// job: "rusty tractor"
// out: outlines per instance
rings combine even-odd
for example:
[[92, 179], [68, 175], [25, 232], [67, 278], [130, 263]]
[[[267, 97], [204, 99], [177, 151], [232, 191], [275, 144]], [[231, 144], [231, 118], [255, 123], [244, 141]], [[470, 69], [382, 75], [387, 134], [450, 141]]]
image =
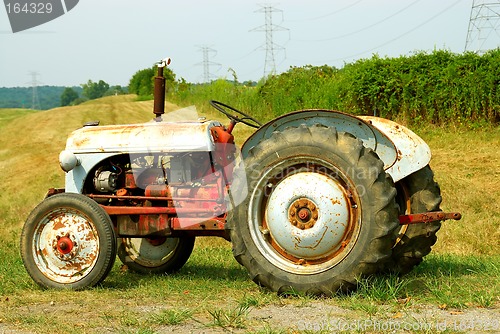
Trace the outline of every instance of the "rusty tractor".
[[[431, 153], [427, 144], [410, 130], [389, 120], [368, 116], [355, 116], [332, 110], [303, 110], [290, 113], [262, 124], [254, 118], [224, 103], [211, 101], [212, 106], [229, 118], [228, 126], [212, 120], [164, 122], [165, 82], [163, 70], [170, 60], [166, 59], [158, 63], [158, 75], [155, 79], [154, 121], [142, 124], [99, 126], [97, 122], [89, 123], [72, 133], [59, 157], [61, 167], [65, 173], [65, 189], [49, 189], [44, 200], [31, 212], [24, 225], [21, 237], [21, 256], [26, 269], [35, 282], [43, 288], [70, 289], [79, 290], [102, 283], [112, 268], [117, 256], [131, 270], [142, 273], [173, 273], [187, 262], [198, 236], [219, 236], [231, 242], [234, 256], [256, 283], [284, 295], [291, 292], [328, 295], [355, 288], [360, 277], [382, 272], [406, 273], [422, 261], [436, 241], [436, 233], [445, 219], [460, 219], [460, 213], [445, 213], [440, 210], [441, 196], [429, 165]], [[239, 122], [257, 129], [238, 150], [232, 131]]]

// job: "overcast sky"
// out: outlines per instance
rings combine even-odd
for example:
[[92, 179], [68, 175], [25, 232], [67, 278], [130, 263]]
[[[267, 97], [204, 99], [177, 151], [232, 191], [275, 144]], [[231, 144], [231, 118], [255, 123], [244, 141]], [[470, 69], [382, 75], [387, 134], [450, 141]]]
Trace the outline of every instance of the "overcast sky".
[[[82, 0], [70, 11], [54, 20], [23, 32], [12, 33], [5, 7], [0, 8], [0, 87], [30, 86], [32, 79], [30, 72], [37, 72], [39, 84], [69, 86], [102, 79], [112, 85], [127, 85], [130, 78], [138, 70], [152, 66], [156, 61], [168, 56], [172, 58], [171, 68], [179, 78], [183, 77], [189, 82], [204, 82], [203, 47], [210, 48], [208, 55], [210, 75], [231, 78], [230, 68], [236, 72], [239, 81], [261, 79], [266, 61], [266, 43], [264, 6], [271, 6], [277, 10], [272, 15], [275, 66], [278, 73], [288, 70], [290, 66], [317, 65], [327, 64], [338, 67], [361, 58], [369, 58], [375, 53], [381, 56], [411, 55], [415, 51], [431, 51], [435, 49], [444, 49], [457, 53], [464, 51], [473, 0], [283, 0], [279, 2], [263, 2], [243, 0], [176, 0]], [[500, 45], [498, 34], [488, 47], [494, 48]], [[267, 65], [272, 65], [268, 56]]]

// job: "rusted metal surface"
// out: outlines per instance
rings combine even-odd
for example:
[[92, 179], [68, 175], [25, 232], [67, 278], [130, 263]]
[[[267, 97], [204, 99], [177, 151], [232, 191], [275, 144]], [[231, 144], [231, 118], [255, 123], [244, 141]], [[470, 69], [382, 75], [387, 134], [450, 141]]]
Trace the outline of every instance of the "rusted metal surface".
[[[360, 116], [360, 118], [372, 125], [391, 140], [395, 146], [397, 155], [396, 159], [392, 165], [384, 167], [386, 171], [393, 179], [396, 182], [428, 165], [431, 158], [431, 152], [429, 147], [423, 139], [407, 128], [392, 121], [382, 118], [370, 116]], [[381, 157], [382, 161], [385, 158]]]
[[461, 214], [456, 212], [447, 213], [443, 212], [427, 212], [425, 213], [420, 213], [405, 215], [400, 215], [399, 217], [400, 225], [404, 225], [422, 223], [428, 223], [436, 221], [447, 220], [461, 220]]
[[148, 197], [152, 197], [171, 198], [172, 196], [169, 186], [164, 184], [157, 185], [155, 184], [151, 184], [146, 187], [145, 192], [145, 196]]
[[289, 214], [289, 220], [293, 226], [295, 226], [302, 230], [312, 228], [315, 224], [319, 216], [317, 208], [315, 204], [310, 200], [306, 198], [299, 198], [290, 206], [288, 214]]
[[190, 218], [188, 217], [180, 218], [177, 217], [172, 219], [172, 228], [174, 231], [183, 230], [193, 231], [197, 230], [202, 231], [213, 231], [224, 230], [225, 226], [225, 217], [216, 217], [206, 220], [201, 220], [198, 218]]
[[170, 220], [170, 216], [166, 214], [160, 214], [156, 215], [140, 215], [135, 222], [129, 215], [121, 215], [117, 217], [117, 234], [121, 237], [131, 236], [135, 237], [156, 236], [167, 236], [171, 235]]
[[61, 208], [49, 212], [41, 219], [36, 227], [33, 242], [34, 259], [39, 270], [50, 279], [56, 282], [64, 284], [77, 282], [88, 274], [96, 264], [99, 253], [99, 234], [93, 222], [88, 220], [86, 216], [77, 210], [65, 208]]
[[186, 208], [164, 207], [158, 207], [136, 206], [138, 207], [130, 206], [114, 206], [100, 205], [109, 215], [157, 215], [161, 214], [178, 215], [185, 215], [196, 214], [202, 216], [200, 217], [207, 216], [219, 215], [222, 213], [216, 212], [210, 212], [204, 209], [194, 208]]
[[204, 220], [198, 217], [192, 218], [185, 217], [180, 219], [166, 214], [161, 214], [157, 215], [141, 215], [134, 221], [129, 215], [123, 215], [117, 216], [117, 234], [121, 237], [147, 237], [170, 236], [180, 232], [190, 232], [203, 231], [216, 233], [224, 230], [225, 226], [225, 217], [216, 217]]
[[[105, 195], [89, 194], [87, 196], [93, 199], [98, 199], [121, 200], [128, 200], [151, 201], [170, 201], [174, 200], [181, 202], [217, 202], [219, 199], [199, 198], [190, 198], [174, 197], [176, 198], [170, 197], [161, 197], [141, 196], [119, 195]], [[116, 192], [118, 193], [121, 189]]]

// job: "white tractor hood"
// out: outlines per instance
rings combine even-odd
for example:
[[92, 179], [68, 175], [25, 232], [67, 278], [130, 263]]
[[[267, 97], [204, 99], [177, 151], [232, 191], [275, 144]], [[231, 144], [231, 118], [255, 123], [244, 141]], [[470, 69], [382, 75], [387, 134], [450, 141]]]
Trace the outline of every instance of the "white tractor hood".
[[213, 151], [214, 147], [213, 139], [210, 132], [210, 128], [222, 125], [218, 122], [212, 121], [204, 122], [153, 122], [138, 124], [117, 125], [103, 126], [86, 126], [71, 133], [67, 140], [66, 147], [66, 151], [74, 153], [106, 153], [167, 152], [171, 153], [176, 152], [204, 152]]

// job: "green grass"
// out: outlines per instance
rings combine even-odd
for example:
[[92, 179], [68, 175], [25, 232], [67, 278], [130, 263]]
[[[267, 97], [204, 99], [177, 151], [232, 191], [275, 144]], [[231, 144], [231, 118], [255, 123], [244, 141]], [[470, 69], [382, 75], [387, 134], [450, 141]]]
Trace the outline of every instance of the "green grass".
[[[19, 253], [19, 235], [24, 220], [30, 211], [43, 197], [47, 188], [63, 185], [64, 179], [57, 163], [57, 155], [64, 146], [66, 135], [86, 121], [98, 119], [104, 124], [149, 121], [152, 117], [152, 101], [135, 101], [135, 96], [118, 96], [88, 102], [78, 106], [39, 112], [5, 112], [13, 117], [0, 124], [0, 213], [0, 317], [0, 333], [4, 325], [16, 329], [39, 333], [95, 333], [106, 332], [133, 333], [159, 333], [171, 329], [190, 328], [193, 332], [282, 333], [298, 333], [295, 319], [287, 324], [278, 324], [266, 315], [253, 315], [269, 308], [303, 310], [318, 304], [343, 308], [346, 317], [387, 319], [399, 313], [412, 316], [425, 307], [451, 312], [475, 309], [498, 310], [500, 303], [500, 279], [498, 274], [500, 266], [500, 177], [498, 148], [500, 144], [500, 130], [496, 128], [475, 129], [426, 127], [416, 130], [429, 144], [434, 154], [431, 163], [444, 198], [443, 209], [461, 211], [463, 220], [444, 222], [432, 253], [407, 276], [380, 276], [360, 281], [358, 290], [349, 295], [340, 295], [333, 298], [319, 298], [297, 295], [284, 298], [259, 287], [248, 278], [246, 270], [233, 259], [230, 242], [214, 238], [198, 238], [191, 258], [179, 272], [169, 276], [141, 275], [122, 269], [119, 260], [101, 286], [81, 292], [41, 290], [31, 279], [24, 269]], [[238, 143], [250, 132], [244, 126], [239, 126]], [[301, 333], [322, 333], [304, 329]], [[318, 314], [303, 314], [304, 319]]]

